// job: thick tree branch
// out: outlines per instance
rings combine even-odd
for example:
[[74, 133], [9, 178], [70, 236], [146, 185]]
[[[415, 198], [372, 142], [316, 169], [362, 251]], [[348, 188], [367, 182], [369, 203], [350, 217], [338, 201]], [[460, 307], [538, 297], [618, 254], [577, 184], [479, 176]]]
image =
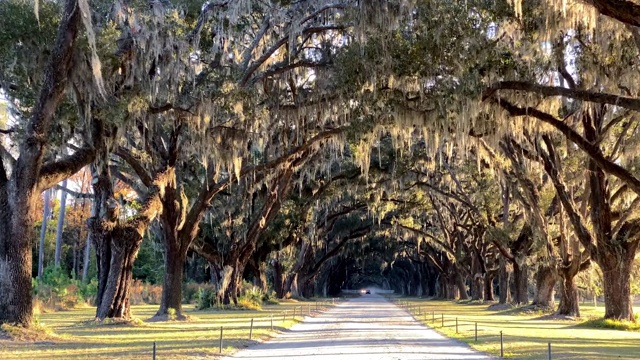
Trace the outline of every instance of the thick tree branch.
[[266, 33], [270, 26], [270, 20], [268, 16], [265, 16], [262, 24], [258, 32], [250, 45], [245, 51], [242, 57], [242, 61], [241, 66], [242, 69], [247, 69], [252, 56], [253, 52], [260, 42]]
[[640, 5], [632, 1], [626, 0], [582, 0], [582, 2], [592, 6], [601, 14], [619, 21], [626, 24], [638, 27], [640, 26]]
[[561, 179], [559, 170], [556, 166], [555, 153], [553, 144], [548, 136], [542, 136], [548, 153], [546, 153], [541, 149], [537, 149], [542, 158], [545, 170], [550, 177], [555, 188], [556, 192], [566, 211], [575, 233], [581, 243], [590, 253], [595, 254], [597, 250], [593, 241], [593, 238], [585, 225], [585, 221], [577, 210], [568, 192], [564, 183]]
[[48, 189], [52, 187], [76, 173], [93, 161], [96, 155], [96, 150], [91, 146], [88, 146], [81, 148], [73, 154], [65, 157], [59, 160], [50, 162], [43, 165], [40, 174], [40, 178], [38, 184], [40, 190]]
[[[231, 182], [231, 177], [219, 183], [215, 183], [215, 170], [211, 166], [207, 175], [208, 183], [213, 185], [202, 189], [188, 213], [183, 231], [190, 234], [194, 239], [198, 230], [198, 225], [202, 218], [212, 198], [229, 186]], [[304, 156], [305, 153], [313, 149], [316, 144], [326, 140], [343, 132], [345, 128], [337, 128], [324, 131], [311, 138], [310, 140], [295, 148], [289, 153], [279, 158], [265, 164], [257, 165], [248, 165], [243, 167], [240, 172], [241, 177], [251, 174], [259, 173], [273, 169], [287, 162], [292, 162]]]
[[148, 187], [152, 185], [153, 181], [150, 174], [144, 167], [134, 154], [128, 149], [121, 146], [116, 149], [114, 153], [126, 162], [136, 173], [144, 185]]
[[602, 104], [609, 104], [633, 110], [640, 111], [640, 99], [611, 94], [592, 92], [583, 90], [571, 89], [558, 86], [545, 86], [523, 81], [501, 81], [493, 84], [484, 91], [482, 97], [483, 100], [493, 97], [498, 90], [513, 90], [537, 93], [545, 97], [553, 97], [560, 96], [585, 101]]
[[437, 244], [445, 250], [451, 255], [455, 257], [457, 255], [456, 254], [452, 247], [448, 244], [443, 242], [439, 240], [435, 237], [427, 232], [420, 229], [415, 228], [407, 226], [400, 224], [398, 224], [399, 227], [408, 231], [427, 237], [431, 239]]
[[640, 195], [640, 180], [633, 175], [628, 170], [606, 158], [602, 153], [600, 148], [588, 141], [564, 122], [549, 114], [536, 109], [528, 107], [524, 108], [516, 106], [506, 100], [491, 98], [491, 101], [499, 105], [513, 116], [531, 116], [551, 125], [558, 130], [569, 140], [575, 144], [583, 151], [604, 171], [616, 177], [629, 186], [636, 194]]

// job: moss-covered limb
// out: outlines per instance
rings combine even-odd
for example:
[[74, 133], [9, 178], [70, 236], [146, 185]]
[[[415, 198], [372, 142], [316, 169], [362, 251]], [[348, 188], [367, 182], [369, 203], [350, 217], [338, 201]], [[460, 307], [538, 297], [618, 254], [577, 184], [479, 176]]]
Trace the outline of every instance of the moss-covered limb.
[[626, 0], [584, 0], [583, 2], [592, 6], [596, 9], [603, 15], [610, 17], [629, 25], [637, 27], [640, 26], [640, 6], [636, 3]]

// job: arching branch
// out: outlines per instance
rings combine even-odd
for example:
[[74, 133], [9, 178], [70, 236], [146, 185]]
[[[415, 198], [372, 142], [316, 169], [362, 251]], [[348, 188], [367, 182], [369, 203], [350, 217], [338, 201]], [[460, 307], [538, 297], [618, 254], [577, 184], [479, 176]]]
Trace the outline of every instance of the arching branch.
[[492, 97], [490, 100], [499, 105], [504, 109], [512, 116], [530, 116], [538, 119], [552, 126], [558, 130], [569, 140], [575, 144], [591, 158], [604, 171], [616, 177], [629, 186], [636, 194], [640, 195], [640, 180], [634, 176], [626, 169], [612, 161], [606, 158], [598, 147], [588, 141], [564, 122], [549, 114], [534, 108], [528, 107], [520, 107], [516, 106], [504, 99]]
[[484, 100], [494, 96], [498, 90], [515, 90], [535, 93], [547, 97], [553, 97], [560, 96], [573, 99], [603, 104], [609, 104], [633, 110], [640, 111], [640, 99], [612, 94], [602, 93], [573, 89], [557, 86], [545, 86], [523, 81], [502, 81], [493, 84], [484, 91], [482, 98]]

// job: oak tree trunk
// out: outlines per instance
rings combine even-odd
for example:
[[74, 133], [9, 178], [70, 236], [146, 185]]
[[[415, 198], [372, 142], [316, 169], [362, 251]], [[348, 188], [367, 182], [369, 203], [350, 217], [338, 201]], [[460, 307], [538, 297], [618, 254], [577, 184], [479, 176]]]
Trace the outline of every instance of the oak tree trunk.
[[577, 286], [575, 282], [575, 274], [569, 274], [566, 272], [561, 272], [562, 276], [562, 279], [560, 283], [560, 304], [556, 314], [574, 317], [580, 317], [579, 303], [578, 298], [578, 291]]
[[466, 283], [464, 278], [460, 271], [456, 271], [455, 276], [455, 284], [458, 290], [459, 300], [467, 300], [469, 299], [469, 295], [468, 295]]
[[547, 264], [540, 264], [536, 276], [536, 293], [532, 305], [547, 308], [551, 308], [555, 305], [554, 296], [554, 291], [557, 278], [554, 269]]
[[[64, 94], [68, 81], [68, 75], [73, 63], [75, 44], [80, 24], [80, 13], [77, 0], [67, 0], [64, 5], [55, 44], [51, 50], [51, 57], [45, 68], [43, 84], [36, 103], [32, 110], [32, 115], [25, 127], [25, 139], [20, 143], [19, 155], [9, 178], [2, 162], [0, 162], [0, 219], [3, 233], [0, 238], [0, 323], [15, 323], [26, 327], [31, 326], [33, 319], [31, 284], [32, 280], [32, 242], [35, 236], [33, 227], [35, 206], [39, 192], [52, 186], [52, 178], [60, 181], [76, 172], [76, 166], [86, 164], [79, 161], [67, 167], [59, 168], [53, 164], [45, 170], [43, 166], [43, 157], [49, 141], [49, 132], [54, 114]], [[48, 179], [43, 179], [44, 173], [48, 175]]]
[[495, 273], [488, 273], [484, 281], [484, 301], [493, 301], [495, 300], [494, 295], [494, 288], [493, 284], [495, 275]]
[[618, 320], [635, 321], [631, 299], [630, 282], [630, 271], [633, 260], [633, 256], [628, 255], [619, 261], [615, 255], [611, 254], [607, 257], [597, 259], [603, 273], [605, 312], [605, 318]]
[[184, 265], [186, 258], [186, 253], [172, 247], [168, 247], [166, 251], [164, 262], [165, 267], [164, 272], [164, 276], [160, 307], [155, 316], [157, 319], [169, 315], [169, 309], [173, 309], [177, 320], [187, 319], [182, 312], [182, 288], [184, 273]]
[[507, 304], [511, 302], [510, 281], [510, 272], [508, 268], [507, 260], [502, 256], [500, 256], [499, 263], [498, 283], [499, 289], [499, 301], [498, 299], [499, 304]]
[[513, 265], [514, 291], [514, 296], [513, 300], [516, 304], [520, 305], [524, 305], [528, 304], [528, 267], [524, 261], [519, 265], [516, 261]]
[[131, 319], [131, 314], [129, 298], [132, 279], [132, 275], [133, 265], [142, 241], [141, 237], [130, 233], [129, 229], [117, 229], [112, 232], [110, 251], [110, 261], [107, 269], [100, 269], [107, 274], [102, 274], [101, 278], [106, 277], [106, 282], [97, 293], [98, 305], [96, 313], [96, 317], [100, 320], [107, 318], [114, 318]]

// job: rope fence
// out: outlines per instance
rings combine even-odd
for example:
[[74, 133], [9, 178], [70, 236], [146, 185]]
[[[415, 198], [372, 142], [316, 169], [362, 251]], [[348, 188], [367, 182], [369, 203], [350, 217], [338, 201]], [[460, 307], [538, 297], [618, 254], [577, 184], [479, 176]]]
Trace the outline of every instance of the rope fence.
[[[246, 325], [223, 326], [219, 326], [219, 336], [212, 336], [212, 340], [217, 340], [217, 344], [218, 353], [222, 354], [225, 337], [225, 331], [249, 330], [247, 338], [250, 342], [253, 338], [254, 328], [266, 328], [274, 332], [274, 322], [281, 318], [282, 324], [289, 320], [295, 320], [299, 318], [316, 315], [321, 312], [327, 310], [329, 306], [338, 303], [341, 299], [331, 298], [333, 299], [322, 301], [318, 301], [301, 305], [295, 306], [291, 309], [284, 310], [280, 312], [273, 312], [266, 316], [254, 317], [246, 320]], [[152, 359], [155, 360], [158, 353], [158, 348], [159, 342], [154, 341], [152, 345]], [[214, 331], [218, 332], [218, 327], [214, 327]], [[232, 339], [238, 339], [236, 336]]]
[[[462, 319], [457, 316], [445, 315], [444, 313], [431, 310], [425, 305], [419, 306], [407, 302], [396, 300], [394, 303], [405, 310], [417, 320], [425, 323], [435, 329], [439, 327], [444, 328], [448, 327], [455, 328], [455, 333], [458, 334], [466, 332], [473, 332], [474, 342], [485, 341], [499, 341], [499, 358], [504, 358], [505, 350], [505, 338], [506, 334], [501, 330], [498, 332], [490, 332], [477, 325], [482, 325], [482, 322], [466, 320]], [[548, 342], [540, 345], [546, 347], [546, 359], [552, 360], [552, 343]], [[479, 331], [482, 335], [479, 341]]]

